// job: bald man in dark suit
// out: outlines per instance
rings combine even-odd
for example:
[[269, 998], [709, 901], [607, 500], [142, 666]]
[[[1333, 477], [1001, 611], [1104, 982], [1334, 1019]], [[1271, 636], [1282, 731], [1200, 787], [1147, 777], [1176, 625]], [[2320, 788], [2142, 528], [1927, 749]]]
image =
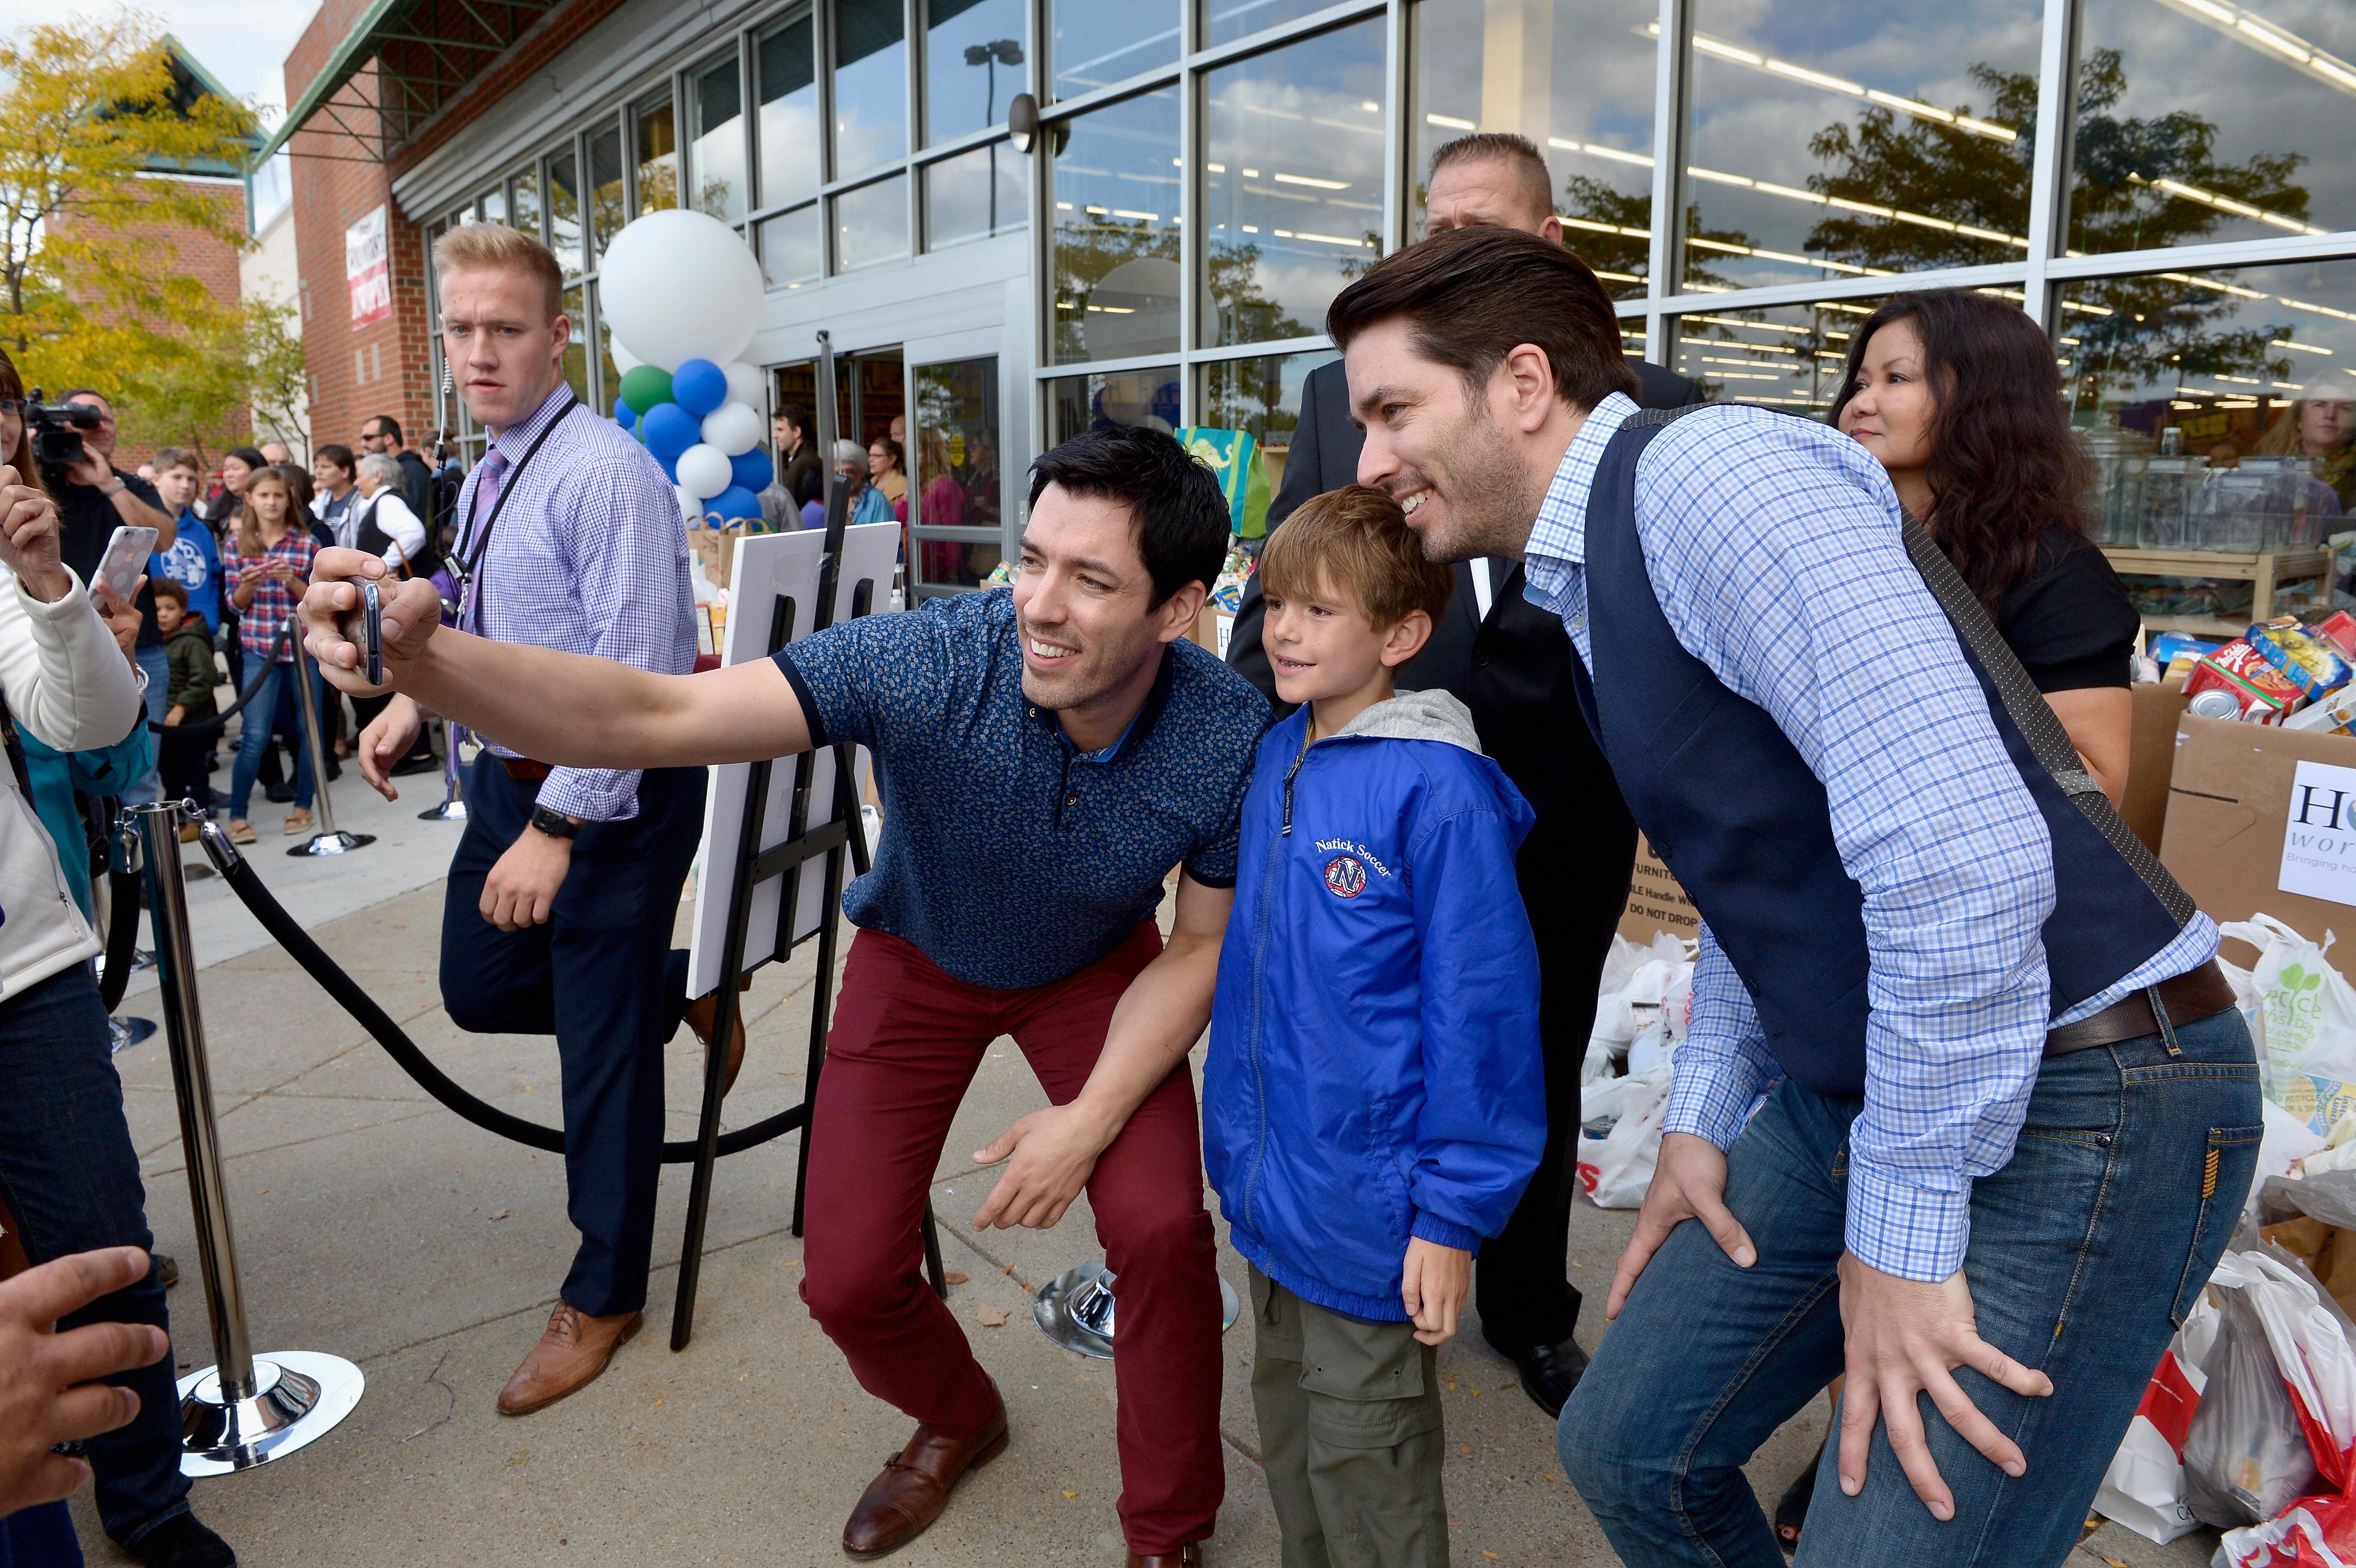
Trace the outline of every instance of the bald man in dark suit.
[[[1485, 558], [1454, 565], [1455, 593], [1426, 646], [1398, 675], [1400, 689], [1446, 688], [1471, 709], [1483, 747], [1529, 799], [1538, 821], [1517, 854], [1517, 877], [1538, 946], [1549, 1137], [1537, 1172], [1502, 1234], [1481, 1248], [1474, 1296], [1485, 1339], [1515, 1364], [1525, 1390], [1553, 1418], [1586, 1368], [1587, 1356], [1573, 1339], [1581, 1296], [1567, 1279], [1567, 1232], [1575, 1192], [1580, 1068], [1592, 1029], [1601, 968], [1629, 890], [1637, 831], [1578, 707], [1570, 675], [1571, 645], [1559, 620], [1525, 599], [1520, 562]], [[1439, 150], [1429, 186], [1427, 231], [1487, 222], [1560, 238], [1542, 157], [1520, 137], [1470, 136]], [[1310, 373], [1281, 485], [1269, 514], [1271, 532], [1309, 497], [1355, 482], [1363, 434], [1351, 421], [1344, 367], [1338, 360]], [[1247, 585], [1231, 638], [1227, 661], [1273, 699], [1274, 680], [1260, 639], [1265, 611], [1256, 577]], [[1695, 383], [1655, 365], [1636, 361], [1644, 407], [1674, 408], [1706, 400]]]

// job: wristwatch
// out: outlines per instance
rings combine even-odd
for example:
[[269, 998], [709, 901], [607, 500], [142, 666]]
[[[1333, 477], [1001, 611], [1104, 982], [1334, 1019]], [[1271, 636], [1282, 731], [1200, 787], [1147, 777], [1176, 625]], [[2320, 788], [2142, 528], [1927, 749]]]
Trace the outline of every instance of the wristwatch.
[[127, 489], [127, 482], [118, 475], [113, 477], [111, 485], [102, 489], [101, 494], [110, 497]]
[[536, 804], [530, 816], [530, 826], [549, 837], [568, 840], [575, 838], [584, 825], [543, 805]]

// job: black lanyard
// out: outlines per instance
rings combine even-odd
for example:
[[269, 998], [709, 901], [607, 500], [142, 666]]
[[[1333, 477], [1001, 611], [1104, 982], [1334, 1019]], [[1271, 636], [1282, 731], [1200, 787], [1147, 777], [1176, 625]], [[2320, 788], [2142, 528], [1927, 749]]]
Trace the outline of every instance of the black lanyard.
[[[567, 388], [565, 405], [542, 429], [507, 474], [498, 497], [477, 539], [474, 522], [475, 509], [479, 501], [479, 481], [471, 496], [456, 556], [448, 562], [460, 594], [462, 627], [471, 616], [479, 635], [482, 620], [480, 604], [469, 602], [474, 598], [473, 585], [497, 522], [509, 500], [512, 497], [526, 466], [563, 420], [581, 405]], [[466, 548], [469, 539], [475, 542], [470, 554]]]

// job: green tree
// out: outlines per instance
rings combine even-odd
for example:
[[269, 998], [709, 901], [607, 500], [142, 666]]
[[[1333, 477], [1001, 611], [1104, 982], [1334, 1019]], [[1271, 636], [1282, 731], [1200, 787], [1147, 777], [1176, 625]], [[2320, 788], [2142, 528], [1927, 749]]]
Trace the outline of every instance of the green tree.
[[0, 334], [27, 382], [55, 389], [83, 383], [105, 387], [125, 412], [140, 416], [204, 391], [199, 425], [220, 426], [247, 399], [232, 366], [208, 367], [202, 360], [247, 329], [242, 307], [220, 302], [178, 266], [175, 234], [209, 237], [240, 250], [246, 242], [241, 213], [216, 186], [150, 175], [242, 165], [256, 128], [250, 108], [191, 88], [154, 17], [125, 10], [66, 25], [32, 25], [0, 44]]

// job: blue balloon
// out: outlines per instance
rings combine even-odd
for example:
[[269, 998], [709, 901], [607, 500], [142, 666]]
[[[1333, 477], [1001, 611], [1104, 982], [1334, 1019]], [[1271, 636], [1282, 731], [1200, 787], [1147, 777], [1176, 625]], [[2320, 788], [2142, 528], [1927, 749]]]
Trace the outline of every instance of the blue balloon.
[[613, 408], [613, 419], [626, 431], [635, 428], [638, 416], [628, 406], [626, 400], [617, 396]]
[[704, 511], [730, 520], [755, 520], [761, 517], [760, 502], [755, 493], [740, 485], [732, 484], [729, 487], [703, 503]]
[[671, 457], [658, 457], [659, 465], [667, 477], [675, 486], [679, 483], [676, 469], [676, 459]]
[[732, 484], [756, 494], [769, 485], [775, 477], [774, 463], [766, 452], [756, 446], [731, 459]]
[[668, 466], [691, 446], [701, 440], [700, 421], [678, 403], [661, 403], [648, 409], [643, 416], [642, 437], [649, 452]]
[[692, 358], [681, 362], [672, 373], [672, 398], [679, 405], [699, 420], [713, 411], [728, 400], [728, 387], [725, 373], [719, 366], [708, 359]]

